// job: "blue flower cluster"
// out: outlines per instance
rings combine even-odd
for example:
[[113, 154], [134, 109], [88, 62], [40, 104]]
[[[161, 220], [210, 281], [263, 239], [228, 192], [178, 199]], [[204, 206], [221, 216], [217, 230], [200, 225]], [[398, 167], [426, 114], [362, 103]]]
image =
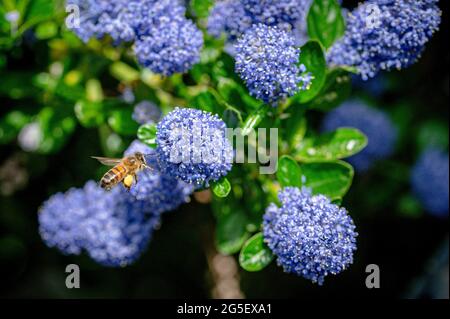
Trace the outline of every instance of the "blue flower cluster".
[[263, 218], [263, 234], [265, 242], [277, 257], [277, 262], [286, 272], [296, 274], [310, 280], [315, 283], [322, 285], [326, 276], [330, 274], [338, 274], [347, 268], [353, 261], [353, 254], [356, 249], [356, 239], [357, 235], [353, 221], [345, 209], [331, 203], [329, 199], [322, 195], [312, 195], [310, 190], [305, 188], [301, 189], [294, 187], [287, 187], [277, 194], [282, 207], [279, 207], [273, 203], [269, 205]]
[[235, 40], [248, 29], [251, 27], [252, 23], [251, 17], [247, 15], [244, 7], [240, 0], [221, 0], [223, 1], [218, 1], [212, 9], [209, 16], [207, 28], [210, 35], [219, 38], [223, 33], [227, 33], [227, 38], [231, 41]]
[[148, 34], [140, 38], [135, 44], [135, 53], [140, 63], [149, 68], [154, 72], [168, 76], [177, 73], [184, 73], [200, 60], [200, 52], [203, 45], [203, 37], [201, 31], [197, 28], [193, 22], [187, 19], [174, 19], [156, 27]]
[[412, 170], [411, 179], [412, 188], [415, 195], [420, 201], [426, 210], [436, 216], [447, 217], [449, 212], [449, 154], [434, 148], [429, 148], [423, 152]]
[[211, 11], [208, 21], [208, 33], [216, 37], [220, 37], [224, 32], [227, 36], [228, 40], [233, 41], [242, 34], [254, 24], [264, 24], [270, 26], [277, 26], [282, 29], [288, 31], [293, 29], [298, 19], [304, 15], [311, 0], [223, 0], [217, 2]]
[[441, 12], [437, 5], [438, 0], [418, 0], [414, 1], [404, 0], [368, 0], [360, 5], [348, 15], [346, 31], [344, 37], [333, 45], [328, 54], [329, 63], [333, 65], [343, 65], [355, 67], [364, 80], [373, 77], [381, 70], [401, 69], [409, 66], [417, 61], [424, 49], [425, 45], [438, 28], [441, 18]]
[[161, 119], [162, 113], [160, 109], [153, 103], [149, 101], [142, 101], [135, 105], [132, 116], [133, 120], [140, 124], [152, 124], [156, 123]]
[[64, 194], [60, 193], [52, 196], [49, 200], [44, 203], [39, 213], [40, 234], [45, 243], [50, 247], [55, 247], [65, 254], [79, 254], [84, 250], [98, 263], [106, 266], [117, 267], [123, 267], [135, 261], [146, 247], [152, 235], [152, 231], [159, 223], [159, 215], [151, 213], [145, 214], [139, 206], [141, 202], [133, 200], [124, 190], [117, 188], [110, 192], [103, 191], [95, 182], [90, 181], [81, 189], [72, 189]]
[[210, 182], [218, 180], [229, 172], [232, 166], [233, 153], [233, 149], [227, 138], [225, 123], [216, 115], [196, 109], [176, 108], [163, 118], [159, 123], [157, 127], [157, 136], [156, 141], [157, 145], [158, 163], [160, 168], [163, 173], [177, 178], [190, 184], [194, 184], [197, 188], [204, 187], [208, 187]]
[[282, 100], [293, 95], [300, 90], [304, 90], [308, 88], [311, 82], [311, 75], [307, 73], [304, 64], [298, 64], [299, 60], [300, 49], [295, 47], [292, 35], [276, 27], [269, 27], [263, 24], [259, 24], [254, 26], [243, 35], [237, 42], [235, 47], [236, 51], [236, 71], [245, 82], [251, 95], [273, 105]]
[[68, 7], [75, 6], [79, 9], [79, 20], [77, 25], [70, 26], [80, 39], [85, 42], [94, 37], [99, 39], [108, 35], [113, 39], [116, 44], [123, 42], [132, 42], [135, 38], [135, 32], [125, 19], [127, 3], [131, 1], [118, 0], [116, 1], [102, 0], [67, 0], [66, 3]]
[[168, 76], [180, 72], [185, 72], [200, 60], [200, 52], [203, 45], [203, 37], [201, 32], [192, 21], [185, 18], [185, 8], [179, 1], [163, 0], [118, 0], [114, 1], [104, 0], [67, 0], [67, 4], [76, 5], [80, 8], [80, 26], [73, 29], [83, 41], [88, 41], [91, 37], [102, 38], [108, 35], [118, 44], [124, 42], [134, 42], [134, 48], [137, 58], [140, 63], [154, 72]]
[[[100, 264], [112, 267], [122, 267], [128, 265], [137, 260], [146, 247], [155, 228], [159, 227], [161, 213], [172, 210], [189, 200], [189, 195], [193, 192], [193, 187], [171, 177], [160, 174], [157, 170], [143, 170], [138, 175], [139, 183], [133, 186], [128, 193], [121, 185], [108, 192], [103, 190], [93, 181], [88, 182], [82, 189], [72, 189], [65, 193], [58, 193], [45, 202], [39, 212], [40, 235], [49, 247], [55, 247], [66, 254], [79, 254], [83, 251], [87, 252], [90, 257]], [[139, 151], [146, 154], [147, 160], [150, 166], [154, 167], [156, 158], [154, 151], [140, 142], [135, 140], [126, 152], [126, 155]]]
[[359, 153], [349, 158], [348, 161], [354, 166], [357, 171], [363, 172], [369, 169], [375, 161], [390, 156], [394, 150], [397, 137], [397, 131], [389, 117], [384, 113], [368, 106], [361, 101], [354, 100], [345, 102], [344, 104], [328, 113], [324, 119], [322, 126], [322, 131], [332, 131], [341, 127], [353, 127], [362, 131], [368, 137], [368, 144], [366, 148]]

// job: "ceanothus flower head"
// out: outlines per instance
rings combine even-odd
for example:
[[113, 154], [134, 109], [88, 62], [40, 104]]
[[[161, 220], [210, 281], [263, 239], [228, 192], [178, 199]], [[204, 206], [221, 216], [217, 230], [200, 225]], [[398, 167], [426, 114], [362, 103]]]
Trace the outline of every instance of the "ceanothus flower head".
[[90, 181], [81, 189], [72, 189], [65, 193], [57, 193], [44, 203], [39, 212], [39, 228], [42, 239], [50, 247], [55, 247], [65, 254], [79, 254], [83, 251], [87, 252], [90, 257], [102, 265], [114, 267], [123, 267], [137, 260], [146, 247], [151, 237], [153, 229], [160, 224], [160, 214], [144, 213], [142, 208], [143, 202], [137, 201], [122, 188], [118, 187], [109, 192], [104, 191], [97, 183]]
[[88, 42], [90, 38], [102, 38], [108, 35], [113, 39], [115, 43], [128, 42], [133, 41], [136, 35], [135, 32], [124, 17], [127, 13], [126, 11], [127, 3], [134, 0], [127, 1], [123, 0], [109, 1], [111, 0], [67, 0], [66, 2], [67, 6], [77, 6], [80, 14], [79, 17], [78, 25], [69, 26], [83, 42]]
[[212, 9], [208, 19], [208, 33], [215, 37], [219, 37], [225, 32], [229, 41], [234, 41], [251, 27], [255, 24], [264, 24], [268, 26], [277, 26], [286, 31], [290, 31], [294, 28], [296, 21], [302, 17], [310, 4], [310, 0], [225, 0], [218, 1]]
[[83, 236], [79, 226], [82, 221], [90, 216], [90, 211], [85, 204], [86, 194], [83, 189], [71, 189], [64, 194], [60, 192], [52, 196], [44, 203], [40, 209], [38, 217], [39, 223], [39, 231], [42, 238], [48, 247], [55, 247], [65, 254], [80, 254], [84, 244]]
[[348, 162], [352, 164], [357, 171], [363, 172], [369, 169], [373, 163], [377, 160], [385, 158], [391, 155], [394, 150], [397, 137], [397, 131], [389, 117], [384, 112], [370, 107], [358, 100], [347, 101], [339, 107], [329, 112], [324, 119], [322, 126], [322, 131], [332, 131], [342, 127], [351, 127], [356, 128], [363, 132], [368, 138], [368, 146], [359, 153], [348, 158]]
[[200, 60], [200, 52], [203, 46], [203, 37], [202, 33], [195, 25], [192, 21], [185, 19], [173, 19], [165, 23], [154, 27], [151, 32], [139, 38], [135, 44], [135, 53], [140, 63], [154, 72], [168, 76], [177, 73], [182, 73], [187, 71]]
[[177, 209], [181, 205], [189, 201], [189, 197], [194, 190], [193, 186], [175, 178], [175, 177], [160, 172], [159, 166], [157, 159], [156, 151], [138, 140], [133, 141], [125, 152], [125, 156], [140, 152], [144, 154], [147, 164], [152, 169], [144, 169], [137, 174], [138, 182], [131, 187], [130, 194], [137, 200], [142, 202], [142, 208], [145, 213], [159, 214]]
[[80, 230], [83, 234], [84, 238], [84, 248], [90, 257], [98, 263], [105, 266], [114, 267], [123, 267], [132, 263], [138, 259], [145, 250], [150, 240], [154, 229], [158, 228], [160, 224], [160, 214], [151, 212], [144, 212], [143, 206], [146, 202], [137, 200], [121, 187], [117, 187], [112, 191], [106, 194], [95, 182], [89, 182], [84, 188], [86, 195], [86, 204], [91, 212], [91, 216], [83, 220], [80, 224]]
[[139, 37], [151, 34], [156, 29], [173, 20], [186, 20], [185, 15], [186, 9], [180, 0], [132, 0], [126, 2], [126, 8], [122, 17], [126, 21], [127, 21], [135, 32], [138, 38]]
[[132, 116], [133, 120], [140, 124], [152, 124], [157, 123], [160, 119], [162, 115], [160, 108], [159, 108], [153, 103], [149, 101], [142, 101], [135, 105]]
[[437, 5], [438, 0], [367, 0], [348, 15], [346, 32], [342, 39], [338, 40], [329, 51], [328, 60], [331, 65], [343, 65], [355, 67], [364, 80], [373, 77], [381, 70], [401, 69], [409, 66], [417, 61], [424, 49], [425, 45], [438, 28], [441, 18], [441, 12]]
[[176, 108], [160, 121], [157, 127], [157, 139], [156, 137], [158, 162], [162, 173], [169, 175], [191, 184], [198, 188], [205, 186], [208, 187], [210, 182], [216, 181], [227, 174], [232, 168], [233, 150], [231, 145], [226, 136], [226, 125], [219, 117], [208, 112], [196, 109]]
[[207, 26], [208, 33], [218, 39], [223, 33], [226, 34], [228, 39], [232, 41], [236, 40], [238, 37], [251, 27], [252, 23], [252, 19], [247, 14], [240, 0], [225, 0], [216, 2], [209, 15]]
[[415, 195], [419, 200], [427, 211], [436, 216], [447, 217], [449, 210], [449, 154], [434, 148], [430, 148], [425, 150], [412, 169], [411, 178], [412, 189]]
[[293, 38], [291, 35], [277, 27], [269, 27], [262, 24], [254, 26], [243, 35], [237, 42], [235, 47], [236, 51], [236, 71], [245, 82], [251, 95], [268, 103], [276, 106], [278, 102], [293, 95], [300, 90], [304, 90], [308, 88], [311, 82], [311, 74], [305, 74], [307, 68], [302, 64], [298, 64], [299, 61], [300, 49], [295, 47]]
[[278, 195], [281, 207], [273, 203], [269, 205], [263, 217], [263, 237], [268, 246], [277, 257], [277, 263], [288, 273], [294, 273], [322, 286], [325, 276], [330, 274], [334, 275], [340, 273], [353, 263], [353, 254], [356, 249], [356, 235], [354, 222], [345, 209], [331, 203], [329, 199], [322, 195], [313, 195], [308, 188], [285, 187]]
[[261, 23], [270, 26], [276, 26], [287, 31], [292, 30], [295, 23], [306, 11], [310, 3], [309, 0], [241, 0], [243, 6], [250, 16], [253, 17], [253, 24]]
[[185, 8], [180, 1], [164, 0], [119, 0], [115, 1], [105, 0], [67, 0], [67, 4], [79, 6], [80, 10], [80, 26], [71, 28], [81, 39], [86, 42], [93, 37], [101, 39], [107, 35], [113, 39], [115, 44], [126, 42], [134, 42], [134, 48], [138, 61], [146, 67], [150, 68], [153, 72], [165, 75], [169, 75], [179, 72], [185, 72], [199, 61], [201, 49], [203, 45], [203, 37], [201, 32], [194, 23], [185, 17]]

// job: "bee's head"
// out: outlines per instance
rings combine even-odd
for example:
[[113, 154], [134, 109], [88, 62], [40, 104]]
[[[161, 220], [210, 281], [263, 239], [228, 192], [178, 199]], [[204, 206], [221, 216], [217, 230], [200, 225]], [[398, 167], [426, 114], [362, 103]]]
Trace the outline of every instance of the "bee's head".
[[136, 152], [135, 154], [135, 158], [140, 162], [141, 162], [143, 166], [147, 166], [146, 160], [144, 154], [140, 153], [141, 152]]

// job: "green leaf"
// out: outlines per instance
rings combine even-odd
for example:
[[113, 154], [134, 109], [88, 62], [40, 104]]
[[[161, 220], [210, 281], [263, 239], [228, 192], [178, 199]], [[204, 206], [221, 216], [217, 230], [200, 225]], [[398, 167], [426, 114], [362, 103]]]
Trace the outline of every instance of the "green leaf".
[[213, 182], [212, 185], [212, 190], [215, 195], [222, 198], [228, 196], [231, 190], [231, 185], [227, 178], [224, 177], [222, 178], [216, 182]]
[[61, 81], [58, 81], [54, 89], [54, 94], [67, 100], [74, 103], [85, 98], [85, 89], [80, 85], [69, 86], [63, 80], [59, 80]]
[[47, 21], [49, 22], [45, 22], [38, 25], [35, 31], [36, 38], [39, 39], [43, 40], [52, 38], [56, 35], [58, 31], [58, 27], [56, 23], [52, 21]]
[[221, 117], [222, 119], [226, 124], [227, 128], [235, 128], [239, 126], [242, 122], [240, 121], [241, 117], [241, 114], [236, 110], [232, 108], [226, 108], [228, 109], [224, 110]]
[[344, 197], [351, 185], [353, 179], [354, 173], [353, 167], [347, 163], [342, 161], [337, 161], [335, 162], [309, 163], [302, 164], [301, 166], [303, 177], [303, 182], [304, 186], [311, 188], [314, 194], [322, 194], [328, 197], [332, 200]]
[[242, 130], [242, 135], [245, 136], [251, 133], [259, 124], [265, 117], [269, 109], [268, 105], [265, 104], [248, 116], [243, 125]]
[[141, 126], [140, 126], [137, 133], [137, 137], [138, 137], [140, 141], [153, 148], [156, 148], [156, 140], [157, 128], [155, 124], [145, 124]]
[[105, 113], [102, 102], [92, 102], [83, 100], [76, 103], [75, 108], [75, 114], [79, 122], [85, 127], [97, 127], [105, 122]]
[[253, 111], [258, 108], [262, 103], [250, 96], [244, 88], [237, 82], [233, 80], [228, 78], [220, 77], [217, 86], [217, 90], [226, 102], [240, 109], [248, 111]]
[[340, 6], [337, 0], [314, 0], [310, 8], [307, 18], [308, 34], [310, 38], [319, 40], [323, 45], [327, 49], [331, 47], [333, 43], [343, 35], [345, 31], [345, 22], [341, 12]]
[[207, 17], [209, 13], [209, 9], [210, 9], [214, 2], [213, 0], [194, 0], [190, 1], [190, 7], [196, 17], [201, 18], [205, 18]]
[[113, 63], [110, 68], [110, 72], [112, 76], [119, 80], [127, 83], [139, 80], [140, 76], [140, 75], [139, 71], [138, 71], [127, 64], [124, 63], [120, 61]]
[[213, 63], [214, 62], [220, 57], [221, 51], [219, 48], [206, 46], [201, 52], [200, 57], [200, 63], [203, 64]]
[[214, 95], [209, 91], [203, 91], [196, 95], [192, 98], [191, 97], [189, 106], [190, 105], [194, 107], [202, 109], [202, 110], [216, 114], [218, 113], [218, 103]]
[[[26, 8], [26, 12], [25, 17], [22, 24], [19, 28], [19, 34], [21, 34], [30, 28], [39, 23], [44, 22], [53, 18], [55, 14], [55, 2], [46, 0], [33, 0], [31, 1], [22, 1], [23, 4], [30, 2], [29, 6]], [[18, 10], [23, 11], [24, 10]]]
[[100, 81], [96, 79], [89, 79], [86, 84], [86, 96], [89, 101], [96, 102], [100, 102], [104, 99], [103, 90]]
[[296, 149], [303, 139], [306, 133], [307, 129], [307, 123], [304, 110], [306, 109], [298, 105], [289, 109], [291, 112], [290, 116], [287, 121], [284, 127], [284, 131], [286, 132], [286, 139], [288, 143], [290, 149]]
[[401, 196], [398, 201], [397, 206], [397, 211], [402, 215], [406, 217], [413, 218], [417, 218], [421, 217], [422, 213], [422, 207], [420, 203], [417, 198], [409, 194], [408, 194]]
[[24, 126], [30, 121], [30, 115], [20, 111], [17, 110], [9, 112], [0, 119], [0, 144], [6, 144], [10, 142], [15, 138], [22, 128]]
[[317, 137], [312, 137], [304, 139], [298, 146], [298, 150], [295, 154], [295, 159], [302, 162], [308, 162], [327, 161], [346, 158], [360, 152], [363, 148], [367, 146], [367, 138], [360, 130], [353, 128], [339, 128], [337, 130], [323, 134]]
[[277, 177], [278, 181], [282, 187], [293, 186], [298, 187], [302, 187], [302, 179], [301, 168], [293, 158], [289, 156], [285, 155], [278, 160], [277, 173]]
[[113, 130], [117, 133], [123, 135], [130, 136], [135, 135], [139, 127], [138, 123], [135, 122], [132, 118], [132, 109], [128, 108], [121, 108], [123, 109], [118, 109], [111, 112], [111, 114], [108, 119], [108, 123]]
[[348, 99], [351, 93], [351, 80], [348, 72], [341, 69], [332, 69], [327, 75], [325, 83], [322, 88], [319, 94], [309, 104], [310, 108], [319, 110], [324, 111], [328, 111], [338, 106], [343, 102]]
[[264, 242], [263, 238], [263, 234], [260, 232], [251, 237], [244, 245], [240, 253], [239, 258], [239, 262], [242, 268], [250, 272], [254, 272], [259, 271], [266, 267], [273, 260], [274, 256], [271, 250], [267, 246]]
[[26, 71], [15, 71], [10, 73], [6, 73], [2, 72], [1, 79], [0, 92], [0, 96], [7, 96], [13, 99], [20, 99], [28, 97], [34, 97], [39, 92], [33, 84], [33, 79], [34, 73]]
[[234, 210], [229, 214], [220, 216], [217, 220], [216, 237], [216, 244], [218, 251], [224, 254], [228, 255], [233, 254], [239, 251], [244, 243], [248, 239], [249, 235], [246, 229], [247, 219], [245, 213], [239, 210]]
[[234, 59], [229, 55], [225, 53], [223, 53], [218, 61], [215, 62], [212, 67], [211, 71], [211, 75], [216, 81], [220, 81], [221, 78], [232, 78], [235, 74], [235, 66]]
[[305, 65], [307, 74], [309, 72], [313, 77], [312, 83], [308, 89], [300, 91], [294, 98], [300, 103], [305, 103], [311, 100], [319, 93], [325, 82], [326, 76], [326, 62], [324, 53], [322, 47], [318, 41], [312, 40], [306, 43], [301, 49], [300, 58], [299, 63]]
[[449, 129], [448, 124], [443, 121], [432, 120], [424, 123], [419, 127], [417, 139], [417, 144], [419, 149], [423, 150], [430, 147], [445, 149], [449, 146]]
[[41, 129], [43, 136], [37, 151], [40, 153], [47, 154], [54, 153], [60, 150], [65, 144], [74, 131], [76, 126], [76, 121], [69, 112], [69, 110], [65, 109], [48, 107], [44, 107], [37, 116], [37, 121]]

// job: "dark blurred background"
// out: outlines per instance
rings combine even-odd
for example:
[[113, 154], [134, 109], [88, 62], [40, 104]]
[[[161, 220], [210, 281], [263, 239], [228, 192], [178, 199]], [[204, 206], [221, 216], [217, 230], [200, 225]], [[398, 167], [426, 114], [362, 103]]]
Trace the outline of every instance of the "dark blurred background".
[[[198, 202], [193, 198], [191, 203], [164, 215], [161, 229], [155, 232], [147, 251], [137, 263], [124, 269], [109, 269], [97, 265], [86, 256], [63, 256], [57, 250], [46, 247], [38, 234], [37, 211], [42, 202], [56, 192], [82, 186], [89, 179], [98, 178], [97, 165], [89, 156], [102, 153], [98, 130], [78, 127], [62, 150], [53, 155], [41, 155], [24, 152], [15, 142], [0, 146], [0, 263], [1, 273], [0, 296], [11, 298], [197, 298], [230, 296], [226, 294], [227, 289], [234, 291], [231, 296], [253, 298], [377, 297], [384, 298], [448, 298], [448, 218], [439, 218], [427, 213], [411, 195], [408, 172], [420, 153], [420, 130], [425, 122], [439, 123], [448, 130], [449, 68], [448, 33], [448, 1], [441, 1], [440, 6], [443, 10], [443, 20], [439, 32], [432, 38], [419, 62], [406, 70], [383, 74], [366, 84], [356, 83], [353, 95], [369, 100], [391, 115], [401, 134], [394, 157], [380, 162], [365, 175], [356, 175], [352, 188], [342, 204], [352, 213], [359, 235], [355, 263], [346, 271], [325, 281], [325, 285], [321, 287], [301, 278], [286, 274], [274, 263], [260, 273], [249, 273], [236, 266], [236, 256], [222, 259], [214, 249], [214, 223], [209, 206]], [[37, 41], [30, 44], [25, 41], [5, 53], [8, 71], [40, 72], [47, 67], [49, 60], [49, 49], [45, 41]], [[73, 262], [81, 267], [81, 288], [69, 290], [65, 285], [65, 266]], [[369, 264], [378, 264], [381, 271], [381, 288], [369, 290], [365, 285], [365, 267]], [[6, 114], [17, 103], [2, 94], [0, 98], [0, 116]], [[229, 287], [217, 290], [218, 283], [228, 272], [233, 279]], [[8, 90], [8, 84], [1, 80], [2, 91]], [[347, 1], [343, 4], [349, 8], [357, 2]], [[33, 99], [24, 107], [33, 109]]]

